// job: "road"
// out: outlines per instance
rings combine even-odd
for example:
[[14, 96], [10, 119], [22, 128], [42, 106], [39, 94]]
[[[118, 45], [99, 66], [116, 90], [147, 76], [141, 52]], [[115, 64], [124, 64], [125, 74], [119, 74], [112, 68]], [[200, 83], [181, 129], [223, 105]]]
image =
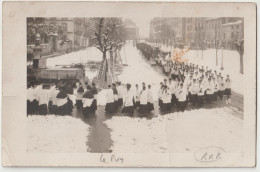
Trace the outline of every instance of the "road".
[[[128, 44], [125, 48], [125, 51], [127, 55], [127, 64], [128, 66], [124, 68], [123, 73], [119, 75], [119, 79], [124, 83], [139, 84], [142, 82], [146, 82], [147, 84], [151, 84], [153, 88], [157, 89], [159, 88], [159, 84], [165, 77], [160, 67], [159, 66], [151, 67], [148, 61], [142, 57], [136, 48]], [[74, 108], [72, 116], [80, 119], [91, 126], [90, 135], [89, 133], [87, 144], [90, 152], [101, 153], [112, 152], [111, 147], [113, 144], [110, 134], [110, 130], [103, 122], [113, 117], [105, 113], [105, 106], [98, 106], [96, 113], [87, 117], [82, 114], [81, 110]], [[203, 108], [209, 109], [214, 108], [223, 107], [227, 107], [228, 112], [238, 117], [243, 119], [243, 96], [232, 91], [231, 101], [227, 103], [225, 99], [223, 100], [219, 100], [210, 104], [205, 104]], [[158, 102], [156, 101], [154, 102], [155, 110], [151, 113], [145, 116], [143, 116], [135, 110], [133, 118], [143, 118], [151, 119], [159, 114], [163, 115], [158, 107]], [[189, 104], [186, 108], [188, 111], [199, 108]], [[120, 107], [117, 112], [112, 116], [122, 116], [121, 109]], [[170, 112], [176, 112], [179, 110], [174, 106]], [[123, 125], [121, 130], [124, 130]]]

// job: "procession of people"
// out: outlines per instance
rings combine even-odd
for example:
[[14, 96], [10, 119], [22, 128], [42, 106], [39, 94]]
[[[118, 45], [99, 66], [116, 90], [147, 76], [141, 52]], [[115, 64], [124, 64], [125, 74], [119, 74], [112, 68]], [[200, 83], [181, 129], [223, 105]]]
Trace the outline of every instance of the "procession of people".
[[[71, 115], [74, 108], [81, 111], [85, 115], [94, 115], [98, 107], [98, 95], [100, 91], [105, 91], [105, 96], [99, 99], [105, 99], [105, 113], [112, 114], [120, 113], [133, 115], [135, 112], [146, 115], [155, 110], [155, 107], [158, 107], [162, 113], [170, 113], [174, 109], [181, 111], [185, 110], [189, 104], [192, 106], [201, 107], [216, 101], [223, 101], [225, 95], [229, 99], [231, 95], [231, 80], [228, 74], [224, 77], [222, 73], [211, 69], [207, 66], [201, 66], [186, 62], [175, 61], [170, 58], [171, 54], [169, 53], [163, 53], [157, 48], [154, 49], [149, 45], [142, 43], [136, 45], [143, 57], [149, 60], [156, 60], [156, 66], [160, 66], [165, 78], [161, 83], [151, 85], [153, 84], [143, 82], [138, 84], [134, 84], [117, 82], [113, 83], [107, 83], [107, 88], [99, 88], [99, 92], [94, 82], [85, 82], [65, 80], [50, 84], [44, 84], [37, 81], [32, 82], [28, 82], [27, 101], [27, 114], [37, 114], [44, 115], [48, 114], [67, 115]], [[158, 100], [154, 95], [154, 91], [157, 91]], [[154, 90], [154, 85], [156, 89], [159, 84], [160, 84], [159, 90]]]

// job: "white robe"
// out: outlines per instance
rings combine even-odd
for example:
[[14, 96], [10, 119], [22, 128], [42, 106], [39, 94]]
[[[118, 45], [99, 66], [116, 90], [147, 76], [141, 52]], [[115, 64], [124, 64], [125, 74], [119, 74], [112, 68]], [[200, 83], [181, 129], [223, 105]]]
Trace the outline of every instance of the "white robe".
[[126, 108], [127, 107], [133, 106], [133, 98], [134, 96], [133, 91], [129, 90], [130, 91], [126, 91], [123, 97], [123, 104]]
[[105, 102], [109, 103], [113, 103], [114, 102], [114, 98], [113, 91], [110, 87], [110, 89], [107, 89], [106, 94], [107, 101]]
[[117, 87], [118, 95], [118, 99], [123, 98], [123, 89], [122, 85], [121, 85]]
[[186, 101], [187, 95], [187, 90], [184, 86], [183, 88], [180, 88], [178, 94], [178, 100], [179, 102], [183, 102]]
[[150, 89], [148, 89], [147, 94], [147, 102], [153, 103], [153, 97], [152, 90]]
[[213, 81], [209, 81], [211, 82], [207, 82], [207, 86], [206, 87], [207, 89], [206, 94], [213, 94], [214, 92], [214, 85]]
[[190, 87], [189, 86], [189, 91], [192, 95], [196, 95], [198, 92], [198, 83], [192, 83]]
[[48, 105], [49, 101], [49, 90], [41, 89], [43, 90], [39, 90], [38, 95], [39, 105], [45, 104]]
[[142, 90], [140, 96], [140, 104], [142, 105], [146, 105], [147, 103], [147, 90]]
[[198, 91], [197, 95], [199, 96], [203, 96], [205, 91], [205, 86], [202, 84], [198, 84]]

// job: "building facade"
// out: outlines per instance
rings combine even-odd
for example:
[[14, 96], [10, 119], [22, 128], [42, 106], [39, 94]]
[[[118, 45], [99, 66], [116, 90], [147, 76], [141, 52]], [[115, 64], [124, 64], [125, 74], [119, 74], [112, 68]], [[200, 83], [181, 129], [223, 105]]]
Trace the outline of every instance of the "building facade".
[[135, 40], [139, 39], [139, 30], [135, 23], [131, 20], [129, 19], [125, 19], [123, 22], [125, 28], [126, 34], [126, 40]]
[[[175, 43], [182, 43], [192, 49], [213, 48], [220, 48], [222, 47], [226, 49], [234, 49], [235, 45], [234, 43], [238, 41], [243, 39], [244, 32], [242, 18], [232, 17], [203, 18], [195, 18], [189, 17], [191, 18], [155, 18], [151, 20], [150, 25], [150, 41], [154, 42], [163, 43], [169, 39]], [[169, 25], [170, 29], [164, 28]]]
[[155, 18], [151, 20], [150, 25], [150, 33], [149, 37], [150, 41], [159, 43], [172, 44], [176, 44], [180, 43], [185, 44], [186, 26], [185, 18]]
[[64, 27], [65, 28], [66, 36], [67, 43], [68, 41], [72, 50], [77, 49], [84, 48], [88, 46], [88, 41], [89, 39], [85, 33], [85, 32], [87, 29], [87, 19], [83, 18], [58, 18], [54, 17], [56, 18], [47, 18], [45, 19], [45, 23], [48, 24], [60, 25]]

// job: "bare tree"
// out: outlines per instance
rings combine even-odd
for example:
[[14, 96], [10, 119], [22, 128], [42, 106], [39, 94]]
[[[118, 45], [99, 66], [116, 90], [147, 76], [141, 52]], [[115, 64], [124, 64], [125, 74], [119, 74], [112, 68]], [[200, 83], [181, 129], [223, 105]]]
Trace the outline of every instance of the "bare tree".
[[98, 75], [102, 75], [99, 73], [104, 73], [104, 77], [100, 78], [102, 79], [106, 81], [107, 81], [108, 77], [107, 74], [108, 68], [108, 64], [106, 58], [109, 51], [112, 55], [112, 52], [119, 51], [125, 42], [125, 38], [126, 38], [124, 26], [121, 18], [92, 18], [90, 22], [92, 23], [90, 27], [91, 32], [90, 35], [91, 38], [95, 47], [101, 51], [103, 55], [103, 61]]

